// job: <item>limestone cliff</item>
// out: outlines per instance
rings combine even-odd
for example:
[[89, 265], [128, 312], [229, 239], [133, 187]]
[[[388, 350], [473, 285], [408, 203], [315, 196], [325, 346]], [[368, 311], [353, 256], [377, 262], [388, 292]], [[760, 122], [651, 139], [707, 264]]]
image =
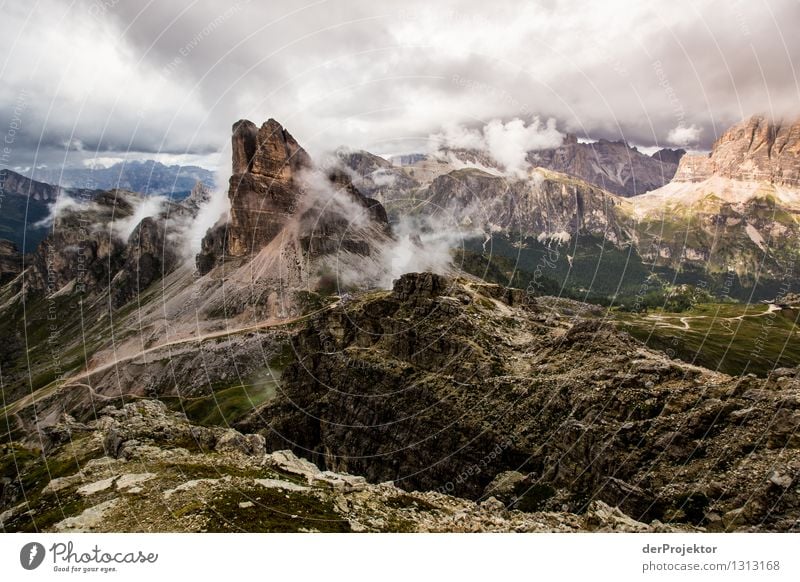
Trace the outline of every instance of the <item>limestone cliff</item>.
[[302, 253], [311, 254], [304, 259], [342, 249], [365, 255], [369, 253], [370, 241], [352, 233], [351, 223], [358, 216], [350, 216], [340, 207], [351, 203], [366, 212], [366, 219], [375, 223], [379, 230], [389, 231], [386, 215], [379, 203], [363, 196], [353, 185], [346, 174], [334, 172], [326, 174], [321, 181], [308, 154], [276, 120], [270, 119], [259, 128], [249, 120], [242, 120], [234, 124], [232, 135], [232, 174], [229, 187], [230, 219], [208, 231], [196, 262], [200, 273], [204, 275], [223, 260], [254, 256], [280, 235], [298, 234], [302, 241]]
[[800, 187], [800, 120], [791, 123], [771, 121], [763, 116], [753, 116], [748, 119], [730, 128], [716, 141], [709, 155], [693, 155], [683, 157], [675, 176], [675, 181], [700, 182], [714, 175], [741, 181], [756, 181], [792, 187]]

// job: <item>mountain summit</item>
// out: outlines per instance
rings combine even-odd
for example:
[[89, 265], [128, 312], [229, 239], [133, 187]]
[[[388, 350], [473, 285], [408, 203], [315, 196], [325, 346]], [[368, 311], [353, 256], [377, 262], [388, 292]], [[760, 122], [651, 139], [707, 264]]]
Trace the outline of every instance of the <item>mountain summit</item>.
[[714, 175], [741, 181], [761, 181], [783, 186], [800, 187], [800, 119], [791, 123], [773, 122], [762, 116], [753, 116], [727, 130], [714, 144], [710, 153], [706, 155], [691, 155], [683, 157], [675, 176], [675, 181], [684, 182], [700, 182]]

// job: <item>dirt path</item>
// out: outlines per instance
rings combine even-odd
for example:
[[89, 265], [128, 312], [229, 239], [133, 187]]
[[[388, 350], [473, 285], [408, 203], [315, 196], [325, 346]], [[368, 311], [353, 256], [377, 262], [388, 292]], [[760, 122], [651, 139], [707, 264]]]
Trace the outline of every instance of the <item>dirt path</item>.
[[[705, 315], [685, 316], [675, 317], [677, 316], [649, 315], [644, 318], [647, 320], [654, 321], [658, 327], [665, 328], [672, 328], [684, 331], [691, 329], [690, 320], [707, 319], [733, 321], [753, 317], [762, 317], [767, 315], [772, 312], [779, 311], [780, 307], [774, 304], [769, 304], [767, 309], [763, 312], [750, 314], [745, 313], [734, 317], [724, 317]], [[670, 322], [677, 318], [681, 325], [677, 325]]]
[[56, 380], [44, 386], [8, 405], [2, 410], [1, 415], [16, 414], [22, 409], [34, 404], [38, 400], [50, 395], [63, 386], [73, 385], [86, 387], [88, 385], [77, 382], [121, 364], [151, 353], [171, 347], [188, 344], [200, 344], [208, 340], [231, 336], [254, 331], [290, 325], [337, 306], [341, 302], [337, 301], [329, 305], [313, 312], [287, 320], [273, 321], [267, 321], [244, 327], [217, 331], [154, 345], [129, 356], [125, 356], [84, 371], [72, 376]]

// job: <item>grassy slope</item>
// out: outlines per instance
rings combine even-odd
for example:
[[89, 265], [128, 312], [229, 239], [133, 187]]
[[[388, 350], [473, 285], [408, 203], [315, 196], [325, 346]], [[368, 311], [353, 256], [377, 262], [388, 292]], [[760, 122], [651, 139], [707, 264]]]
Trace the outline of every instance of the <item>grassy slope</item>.
[[614, 313], [621, 327], [653, 348], [660, 349], [685, 361], [736, 375], [747, 373], [766, 375], [774, 368], [796, 366], [800, 359], [800, 344], [797, 340], [800, 332], [797, 322], [800, 313], [796, 310], [786, 310], [767, 313], [767, 305], [755, 304], [697, 304], [692, 310], [681, 313], [652, 312], [648, 314]]

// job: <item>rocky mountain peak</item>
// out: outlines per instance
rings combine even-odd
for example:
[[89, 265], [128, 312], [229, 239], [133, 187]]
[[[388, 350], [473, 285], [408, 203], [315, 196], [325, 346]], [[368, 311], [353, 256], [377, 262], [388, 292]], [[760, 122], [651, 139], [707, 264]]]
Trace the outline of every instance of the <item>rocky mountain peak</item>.
[[678, 165], [683, 156], [687, 153], [685, 149], [680, 148], [678, 149], [663, 148], [653, 153], [651, 157], [665, 163]]
[[206, 256], [209, 252], [217, 256], [225, 254], [236, 257], [254, 253], [270, 242], [281, 229], [295, 209], [300, 188], [296, 182], [297, 173], [312, 166], [310, 157], [289, 133], [275, 119], [270, 119], [259, 128], [250, 120], [240, 120], [232, 126], [232, 175], [230, 179], [228, 195], [231, 203], [230, 218], [225, 237], [220, 237], [218, 233], [209, 233], [208, 240], [219, 244], [204, 243], [204, 255], [198, 258], [198, 265], [209, 266], [215, 262]]
[[795, 187], [800, 186], [800, 119], [790, 123], [779, 121], [772, 121], [761, 115], [755, 115], [728, 129], [714, 144], [709, 154], [686, 156], [682, 159], [675, 177], [675, 181], [688, 182], [699, 182], [714, 176], [719, 176], [741, 181], [763, 181], [775, 184]]
[[377, 227], [375, 235], [388, 233], [388, 220], [382, 206], [378, 202], [362, 195], [345, 172], [337, 171], [324, 173], [315, 167], [309, 155], [279, 122], [270, 118], [259, 128], [249, 120], [239, 120], [232, 127], [232, 174], [229, 185], [230, 219], [226, 224], [220, 224], [210, 230], [202, 242], [202, 251], [197, 257], [197, 267], [201, 274], [207, 273], [225, 257], [234, 259], [252, 257], [266, 247], [282, 233], [291, 233], [284, 242], [296, 239], [299, 244], [290, 251], [286, 249], [279, 252], [304, 253], [313, 258], [339, 250], [364, 255], [370, 252], [370, 235], [356, 232], [350, 223], [355, 218], [348, 211], [363, 210], [370, 224]]
[[0, 284], [3, 284], [17, 276], [21, 270], [22, 256], [17, 247], [13, 242], [5, 239], [0, 239]]
[[233, 175], [251, 173], [278, 178], [289, 178], [292, 172], [311, 165], [310, 157], [289, 133], [275, 120], [271, 118], [259, 128], [250, 120], [241, 120], [235, 123], [232, 128]]
[[7, 169], [2, 169], [0, 172], [0, 192], [13, 195], [25, 196], [35, 201], [50, 203], [54, 202], [60, 193], [60, 187], [32, 180], [22, 175]]
[[559, 148], [532, 151], [528, 153], [528, 161], [533, 165], [579, 178], [615, 194], [626, 197], [641, 194], [660, 187], [669, 182], [673, 176], [677, 167], [677, 162], [665, 157], [647, 156], [622, 140], [614, 141], [603, 139], [593, 142], [579, 143], [575, 134], [568, 134]]

